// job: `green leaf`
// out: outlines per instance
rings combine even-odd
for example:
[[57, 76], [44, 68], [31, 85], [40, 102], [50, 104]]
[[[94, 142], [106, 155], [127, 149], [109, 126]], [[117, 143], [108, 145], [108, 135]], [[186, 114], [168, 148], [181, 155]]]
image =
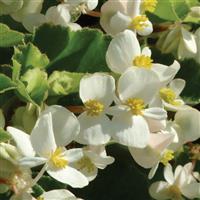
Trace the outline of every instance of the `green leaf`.
[[21, 33], [10, 29], [9, 27], [4, 24], [0, 23], [0, 47], [11, 47], [20, 43], [21, 43], [24, 38], [24, 34]]
[[14, 54], [12, 58], [13, 62], [13, 79], [19, 78], [20, 74], [26, 73], [25, 72], [29, 69], [36, 68], [40, 68], [42, 69], [46, 67], [48, 65], [49, 61], [48, 57], [44, 54], [41, 53], [38, 48], [31, 43], [26, 44], [28, 45], [20, 45], [14, 48]]
[[46, 94], [48, 89], [48, 85], [47, 76], [46, 72], [43, 71], [38, 68], [34, 68], [27, 71], [20, 79], [24, 84], [26, 88], [26, 90], [32, 100], [39, 105], [46, 97]]
[[2, 128], [0, 128], [0, 142], [5, 142], [11, 139], [11, 137], [9, 133]]
[[37, 29], [34, 36], [33, 43], [43, 52], [45, 52], [51, 61], [47, 67], [48, 74], [55, 70], [64, 71], [62, 70], [77, 72], [89, 72], [106, 71], [110, 71], [107, 66], [105, 58], [106, 51], [110, 42], [111, 37], [105, 35], [98, 30], [85, 28], [79, 31], [74, 32], [67, 28], [59, 26], [54, 26], [46, 24]]
[[12, 90], [16, 88], [16, 85], [10, 78], [3, 74], [0, 74], [0, 94], [1, 94], [7, 91]]
[[21, 81], [20, 80], [16, 80], [17, 88], [17, 92], [16, 90], [17, 95], [22, 101], [27, 102], [34, 103], [32, 104], [36, 105], [35, 103], [31, 98], [26, 89], [26, 88], [25, 84]]
[[187, 0], [178, 0], [180, 1], [174, 0], [168, 0], [162, 1], [164, 0], [158, 0], [158, 4], [157, 4], [155, 12], [153, 14], [160, 18], [165, 20], [168, 21], [180, 21], [180, 20], [185, 18], [190, 10], [190, 7], [186, 1]]

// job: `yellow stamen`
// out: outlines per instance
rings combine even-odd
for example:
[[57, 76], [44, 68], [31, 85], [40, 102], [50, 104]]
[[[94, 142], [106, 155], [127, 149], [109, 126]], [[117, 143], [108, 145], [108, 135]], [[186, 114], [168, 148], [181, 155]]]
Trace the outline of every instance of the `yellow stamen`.
[[144, 11], [154, 12], [157, 4], [158, 3], [157, 0], [143, 0], [142, 5], [143, 12]]
[[83, 105], [85, 105], [85, 109], [87, 113], [87, 115], [94, 116], [98, 116], [102, 111], [103, 113], [104, 107], [104, 105], [100, 102], [96, 100], [89, 100]]
[[126, 100], [125, 105], [129, 106], [133, 115], [142, 115], [142, 111], [145, 107], [144, 101], [142, 99], [136, 98], [128, 98], [130, 99]]
[[174, 91], [172, 89], [168, 88], [164, 88], [160, 89], [159, 93], [161, 98], [166, 102], [172, 105], [179, 106], [180, 104], [180, 102], [176, 101], [176, 95]]
[[148, 26], [148, 24], [146, 23], [148, 20], [148, 18], [144, 15], [138, 15], [140, 16], [135, 16], [137, 17], [133, 18], [131, 23], [130, 28], [134, 28], [135, 30], [139, 30], [140, 31], [144, 29], [144, 28]]
[[151, 69], [153, 60], [148, 56], [142, 55], [140, 56], [136, 56], [133, 61], [133, 65], [138, 67], [142, 67], [147, 69]]
[[175, 185], [173, 185], [168, 188], [170, 195], [171, 193], [171, 198], [173, 198], [175, 200], [181, 200], [182, 198], [180, 189]]
[[168, 162], [174, 158], [174, 151], [170, 150], [166, 150], [163, 155], [160, 161], [162, 164], [166, 166], [168, 163]]
[[63, 151], [61, 147], [58, 147], [51, 155], [50, 160], [55, 167], [58, 168], [65, 168], [67, 166], [68, 162], [63, 156], [63, 154], [62, 156]]
[[87, 171], [89, 173], [95, 170], [95, 165], [92, 163], [90, 158], [86, 156], [82, 157], [77, 163], [77, 166], [79, 170], [83, 170], [85, 168]]

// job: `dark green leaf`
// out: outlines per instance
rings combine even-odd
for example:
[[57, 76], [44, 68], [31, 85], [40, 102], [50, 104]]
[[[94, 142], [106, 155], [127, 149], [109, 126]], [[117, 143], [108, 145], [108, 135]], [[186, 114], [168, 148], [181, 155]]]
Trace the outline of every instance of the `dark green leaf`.
[[35, 34], [34, 41], [33, 43], [38, 46], [41, 51], [47, 54], [47, 55], [51, 61], [47, 67], [48, 72], [50, 73], [56, 70], [63, 71], [63, 70], [77, 72], [90, 72], [105, 71], [109, 71], [105, 59], [105, 55], [106, 51], [111, 39], [109, 36], [105, 36], [103, 33], [98, 30], [86, 28], [76, 32], [72, 31], [68, 28], [63, 27], [59, 26], [54, 26], [45, 24], [38, 29]]

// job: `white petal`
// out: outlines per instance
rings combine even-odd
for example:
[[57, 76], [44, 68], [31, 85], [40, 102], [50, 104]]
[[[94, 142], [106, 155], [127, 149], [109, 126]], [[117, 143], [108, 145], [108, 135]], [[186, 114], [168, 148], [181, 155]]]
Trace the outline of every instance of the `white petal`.
[[200, 183], [196, 182], [195, 182], [188, 184], [184, 185], [181, 189], [182, 194], [188, 198], [191, 199], [199, 198], [200, 196]]
[[147, 26], [148, 27], [146, 27], [142, 30], [137, 30], [137, 33], [142, 36], [146, 36], [152, 33], [153, 31], [153, 26], [151, 22], [149, 21], [146, 22]]
[[25, 17], [22, 22], [24, 27], [30, 32], [33, 32], [34, 30], [34, 28], [38, 27], [46, 22], [46, 19], [44, 15], [39, 13], [34, 13], [36, 14], [31, 14]]
[[143, 116], [144, 114], [145, 118], [149, 118], [157, 120], [165, 120], [167, 117], [167, 113], [164, 109], [156, 107], [151, 107], [153, 108], [148, 108], [143, 111]]
[[159, 163], [160, 156], [160, 152], [155, 150], [149, 146], [148, 146], [144, 148], [130, 148], [129, 146], [129, 150], [132, 156], [136, 163], [143, 167], [144, 168], [150, 168], [157, 164], [158, 163]]
[[109, 68], [114, 72], [122, 74], [120, 73], [122, 73], [128, 68], [134, 65], [132, 63], [135, 56], [137, 56], [141, 54], [140, 45], [135, 34], [132, 31], [128, 30], [127, 30], [123, 32], [116, 35], [112, 41], [110, 42], [106, 55], [106, 60]]
[[82, 144], [94, 145], [98, 145], [105, 144], [108, 142], [109, 142], [111, 135], [110, 137], [111, 127], [111, 122], [107, 116], [103, 115], [95, 117], [95, 116], [92, 117], [87, 115], [85, 112], [78, 117], [80, 124], [81, 128], [80, 130], [80, 134], [77, 136], [76, 141]]
[[185, 169], [181, 166], [179, 174], [178, 172], [177, 174], [175, 169], [175, 175], [176, 175], [175, 179], [175, 183], [173, 183], [177, 185], [181, 188], [184, 184], [185, 185], [186, 182], [188, 177], [188, 174], [187, 174]]
[[83, 151], [82, 148], [72, 148], [74, 149], [70, 149], [64, 152], [65, 158], [66, 156], [66, 160], [70, 163], [76, 162], [82, 158], [84, 154], [83, 155]]
[[149, 47], [145, 47], [142, 49], [142, 53], [140, 54], [151, 57], [151, 53], [152, 55], [150, 48]]
[[31, 157], [35, 155], [35, 153], [32, 146], [30, 139], [30, 135], [29, 135], [22, 131], [13, 127], [7, 127], [7, 131], [10, 133], [16, 144], [18, 149], [19, 149], [20, 153], [24, 156], [29, 156]]
[[125, 15], [118, 11], [116, 14], [111, 17], [110, 22], [110, 27], [111, 27], [113, 32], [118, 33], [119, 33], [123, 31], [128, 28], [129, 25], [131, 21], [131, 18], [129, 16]]
[[184, 45], [188, 51], [192, 53], [196, 53], [197, 52], [197, 48], [195, 38], [193, 34], [188, 31], [184, 28], [181, 28], [181, 31], [183, 38]]
[[132, 98], [141, 98], [147, 104], [150, 102], [158, 90], [159, 86], [159, 80], [155, 72], [149, 70], [138, 68], [132, 68], [128, 70], [119, 78], [118, 85], [118, 91], [121, 101], [125, 102], [127, 99]]
[[160, 81], [161, 81], [163, 86], [164, 86], [170, 82], [175, 76], [179, 70], [180, 68], [180, 64], [176, 61], [174, 61], [174, 63], [172, 65], [168, 66], [160, 64], [153, 64], [152, 69], [155, 73], [156, 72], [159, 77]]
[[97, 168], [102, 169], [106, 168], [106, 166], [113, 163], [114, 162], [114, 158], [110, 156], [101, 156], [91, 151], [85, 151], [84, 154], [90, 158]]
[[175, 93], [177, 97], [178, 97], [184, 88], [186, 83], [185, 80], [181, 79], [175, 79], [171, 81], [169, 85], [169, 86]]
[[172, 166], [169, 164], [167, 164], [164, 169], [164, 176], [166, 181], [171, 185], [174, 183], [175, 179], [174, 180], [174, 175], [172, 170]]
[[68, 23], [68, 28], [69, 26], [72, 31], [77, 31], [82, 29], [82, 28], [79, 24], [75, 23], [70, 23], [72, 22]]
[[159, 163], [156, 163], [151, 169], [149, 172], [148, 177], [148, 179], [152, 179], [156, 173], [157, 170], [159, 166]]
[[86, 177], [81, 173], [77, 170], [71, 167], [67, 166], [67, 167], [63, 169], [57, 170], [48, 169], [47, 172], [48, 174], [58, 181], [71, 186], [75, 188], [81, 188], [86, 186], [87, 184], [88, 186], [88, 181]]
[[149, 118], [146, 118], [146, 120], [149, 126], [150, 132], [155, 133], [160, 131], [161, 130], [165, 129], [166, 125], [166, 120], [157, 120]]
[[87, 6], [89, 10], [92, 10], [96, 8], [98, 4], [98, 0], [88, 0], [87, 2]]
[[52, 190], [48, 192], [43, 193], [40, 197], [44, 198], [46, 200], [55, 200], [53, 199], [61, 200], [65, 200], [69, 198], [71, 200], [75, 200], [77, 199], [70, 191], [62, 189], [57, 189], [59, 190]]
[[54, 135], [56, 142], [57, 146], [65, 146], [72, 142], [79, 133], [80, 129], [80, 125], [78, 120], [74, 114], [62, 106], [55, 105], [49, 107], [43, 112], [42, 112], [41, 116], [46, 114], [51, 113], [52, 119], [53, 129]]
[[143, 148], [146, 146], [149, 138], [149, 129], [147, 124], [145, 120], [142, 116], [132, 116], [127, 114], [127, 115], [113, 117], [112, 124], [113, 130], [114, 128], [112, 136], [115, 141], [121, 144], [132, 147]]
[[118, 115], [126, 114], [129, 110], [130, 112], [130, 108], [128, 106], [124, 105], [114, 105], [116, 106], [109, 107], [106, 111], [107, 114], [115, 116]]
[[101, 73], [96, 73], [92, 75], [87, 75], [82, 78], [80, 82], [80, 90], [79, 90], [81, 101], [82, 99], [83, 103], [89, 100], [97, 100], [104, 104], [104, 105], [108, 107], [112, 102], [114, 98], [115, 86], [115, 81], [113, 77], [112, 76]]
[[154, 198], [158, 200], [168, 200], [170, 198], [170, 194], [168, 190], [169, 184], [167, 182], [161, 181], [159, 181], [154, 183], [150, 186], [149, 191], [150, 195]]
[[101, 8], [101, 13], [100, 24], [105, 31], [106, 32], [109, 34], [114, 35], [116, 34], [116, 31], [115, 33], [110, 25], [110, 20], [113, 15], [118, 11], [124, 14], [125, 14], [126, 6], [123, 2], [125, 1], [106, 1]]
[[49, 114], [41, 115], [43, 116], [39, 117], [34, 128], [33, 129], [30, 136], [32, 145], [37, 154], [43, 157], [49, 157], [50, 155], [50, 153], [55, 152], [53, 151], [57, 148], [56, 144], [53, 131], [52, 122], [52, 117], [50, 113]]
[[53, 6], [48, 9], [45, 16], [46, 16], [48, 22], [55, 24], [53, 25], [58, 25], [67, 26], [70, 21], [70, 14], [68, 8], [66, 4], [60, 4], [57, 6]]
[[150, 134], [150, 137], [148, 145], [153, 149], [154, 149], [158, 152], [162, 153], [168, 146], [173, 140], [174, 138], [174, 134], [170, 133], [164, 133], [160, 132], [155, 134]]
[[129, 146], [129, 150], [132, 156], [137, 163], [141, 166], [145, 168], [150, 168], [154, 166], [159, 162], [161, 155], [162, 151], [171, 143], [173, 139], [173, 135], [171, 134], [165, 134], [160, 133], [156, 134], [150, 134], [150, 136], [148, 144], [145, 148], [139, 149], [141, 148], [130, 148]]
[[47, 162], [47, 159], [46, 158], [38, 157], [25, 157], [19, 160], [19, 162], [20, 166], [27, 167], [31, 168], [34, 167], [41, 165]]
[[184, 142], [194, 141], [200, 138], [200, 113], [198, 110], [190, 108], [184, 110], [180, 110], [176, 113], [175, 117], [175, 121], [177, 125], [179, 125], [180, 130], [176, 130], [180, 132], [179, 136], [181, 137]]

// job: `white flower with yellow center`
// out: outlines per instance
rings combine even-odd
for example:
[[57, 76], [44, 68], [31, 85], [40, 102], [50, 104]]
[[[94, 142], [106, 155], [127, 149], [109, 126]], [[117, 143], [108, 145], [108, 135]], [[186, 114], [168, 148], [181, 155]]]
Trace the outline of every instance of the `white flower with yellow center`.
[[151, 57], [151, 50], [147, 47], [146, 47], [141, 50], [141, 48], [136, 36], [136, 34], [129, 30], [124, 31], [124, 32], [117, 34], [114, 38], [110, 43], [106, 54], [106, 59], [108, 66], [113, 72], [121, 74], [127, 70], [129, 68], [144, 68], [150, 71], [154, 71], [159, 77], [160, 81], [164, 84], [167, 83], [174, 78], [180, 67], [179, 63], [175, 61], [171, 66], [162, 65], [162, 64], [153, 63], [153, 59]]
[[192, 173], [192, 163], [187, 163], [186, 165], [182, 166], [177, 166], [174, 173], [173, 174], [172, 167], [169, 163], [165, 168], [164, 171], [164, 177], [166, 181], [158, 181], [154, 183], [150, 186], [149, 191], [150, 195], [155, 199], [160, 200], [166, 200], [170, 199], [175, 200], [181, 200], [186, 199], [183, 197], [187, 197], [188, 199], [192, 199], [199, 198], [200, 194], [200, 183], [195, 180]]
[[100, 23], [103, 29], [108, 33], [112, 35], [116, 35], [116, 34], [125, 30], [125, 29], [129, 29], [136, 32], [141, 35], [149, 35], [153, 30], [152, 24], [151, 23], [145, 14], [145, 11], [150, 11], [150, 12], [154, 11], [155, 8], [157, 3], [157, 0], [142, 0], [144, 1], [139, 0], [135, 1], [125, 0], [110, 0], [106, 2], [102, 5], [101, 12], [101, 16]]
[[118, 105], [111, 107], [109, 113], [113, 115], [112, 124], [112, 135], [113, 139], [121, 144], [132, 147], [143, 148], [146, 146], [149, 140], [150, 133], [149, 126], [152, 126], [145, 119], [162, 120], [166, 119], [167, 115], [166, 111], [162, 108], [154, 107], [148, 108], [149, 103], [157, 91], [160, 83], [158, 78], [156, 74], [152, 71], [148, 71], [144, 69], [138, 68], [131, 68], [124, 73], [119, 79], [118, 84], [118, 90], [119, 100]]
[[76, 24], [78, 23], [73, 23], [71, 22], [71, 18], [68, 6], [64, 4], [60, 4], [57, 6], [53, 6], [51, 7], [47, 10], [45, 15], [40, 13], [32, 14], [29, 15], [25, 18], [24, 18], [22, 22], [24, 26], [28, 31], [33, 32], [34, 28], [35, 28], [45, 23], [50, 23], [56, 25], [60, 25], [66, 27], [70, 27], [73, 31], [79, 30], [81, 29], [80, 25]]
[[106, 116], [106, 112], [111, 103], [113, 102], [115, 90], [115, 81], [113, 77], [108, 75], [99, 73], [96, 73], [92, 75], [87, 75], [82, 78], [80, 82], [80, 86], [79, 93], [81, 99], [85, 107], [85, 111], [78, 117], [80, 124], [80, 134], [77, 136], [76, 141], [82, 144], [93, 145], [97, 145], [106, 144], [110, 140], [111, 124], [110, 119]]
[[134, 160], [141, 166], [145, 168], [151, 168], [150, 172], [149, 173], [149, 178], [151, 179], [154, 175], [159, 165], [159, 163], [163, 163], [161, 164], [165, 165], [174, 158], [173, 151], [166, 148], [172, 143], [172, 142], [174, 139], [174, 134], [173, 134], [169, 132], [164, 132], [160, 131], [160, 132], [154, 134], [150, 134], [150, 138], [146, 147], [144, 148], [133, 148], [129, 147], [129, 150]]
[[[73, 150], [66, 150], [65, 146], [72, 142], [74, 138], [79, 132], [80, 127], [77, 119], [73, 114], [63, 107], [59, 106], [51, 106], [43, 112], [37, 121], [32, 131], [30, 136], [23, 132], [15, 128], [11, 127], [6, 128], [12, 136], [16, 143], [18, 147], [21, 151], [26, 152], [26, 156], [20, 160], [21, 165], [27, 167], [32, 167], [40, 165], [45, 164], [43, 168], [41, 173], [47, 171], [48, 174], [57, 180], [63, 183], [68, 184], [73, 187], [83, 187], [88, 184], [88, 180], [84, 175], [70, 165], [74, 159]], [[40, 157], [34, 157], [35, 153]]]
[[159, 91], [159, 92], [152, 101], [150, 106], [154, 106], [163, 107], [167, 110], [174, 111], [176, 111], [180, 109], [184, 109], [185, 105], [184, 101], [181, 99], [179, 95], [180, 95], [185, 86], [185, 80], [181, 79], [174, 79], [167, 85], [169, 86], [161, 87]]
[[[105, 169], [107, 165], [111, 164], [114, 162], [114, 158], [110, 156], [107, 156], [105, 149], [106, 148], [102, 145], [99, 147], [99, 146], [95, 146], [91, 147], [89, 146], [82, 148], [84, 149], [78, 148], [80, 149], [74, 149], [74, 154], [76, 154], [75, 158], [73, 162], [74, 167], [75, 167], [88, 178], [88, 181], [91, 181], [95, 179], [97, 175], [98, 171], [98, 169]], [[101, 148], [101, 152], [99, 152], [99, 148], [100, 148]]]

